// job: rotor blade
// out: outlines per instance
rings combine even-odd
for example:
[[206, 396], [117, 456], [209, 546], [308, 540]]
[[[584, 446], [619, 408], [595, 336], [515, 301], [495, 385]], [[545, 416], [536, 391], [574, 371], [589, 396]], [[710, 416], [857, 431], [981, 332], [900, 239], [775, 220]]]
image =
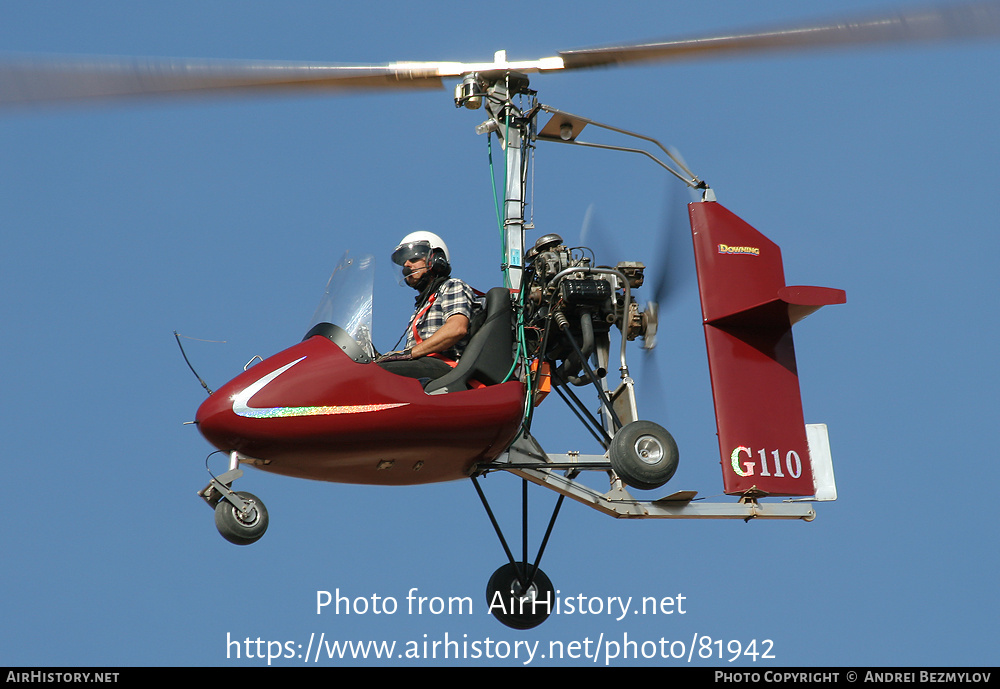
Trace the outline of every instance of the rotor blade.
[[442, 63], [398, 63], [379, 66], [345, 65], [267, 61], [70, 56], [63, 57], [0, 55], [0, 106], [67, 100], [110, 99], [130, 96], [203, 94], [254, 89], [273, 90], [286, 89], [344, 91], [367, 89], [427, 89], [442, 88]]
[[442, 79], [483, 71], [545, 72], [648, 61], [708, 57], [719, 54], [876, 43], [895, 43], [1000, 36], [1000, 0], [981, 0], [972, 3], [898, 12], [864, 19], [843, 19], [817, 24], [661, 42], [623, 45], [560, 52], [557, 56], [525, 61], [507, 62], [505, 51], [496, 52], [493, 63], [423, 62], [399, 62], [380, 65], [355, 65], [270, 61], [68, 56], [0, 55], [0, 106], [61, 101], [104, 99], [154, 95], [203, 95], [254, 90], [277, 91], [308, 90], [345, 91], [443, 88]]
[[663, 61], [715, 56], [719, 54], [746, 53], [785, 49], [806, 49], [845, 45], [903, 43], [967, 38], [1000, 36], [1000, 3], [996, 0], [982, 0], [964, 4], [903, 10], [878, 16], [829, 20], [820, 24], [780, 27], [739, 34], [727, 34], [662, 42], [603, 47], [559, 52], [566, 70], [647, 61]]

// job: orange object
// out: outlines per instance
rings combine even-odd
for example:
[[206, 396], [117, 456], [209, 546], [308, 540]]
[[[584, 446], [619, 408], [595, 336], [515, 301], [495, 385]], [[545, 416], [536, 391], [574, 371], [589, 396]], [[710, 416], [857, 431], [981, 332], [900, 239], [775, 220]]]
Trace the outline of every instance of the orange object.
[[534, 406], [538, 406], [541, 402], [551, 391], [551, 383], [550, 364], [542, 361], [540, 371], [539, 368], [539, 362], [537, 359], [532, 362], [530, 369], [535, 382], [534, 391]]

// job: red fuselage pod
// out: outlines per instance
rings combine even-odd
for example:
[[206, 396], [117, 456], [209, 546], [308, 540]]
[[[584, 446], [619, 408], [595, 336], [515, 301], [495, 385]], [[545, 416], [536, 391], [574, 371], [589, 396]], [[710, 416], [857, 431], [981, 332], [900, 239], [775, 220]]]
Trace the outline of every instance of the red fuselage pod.
[[257, 364], [219, 389], [201, 405], [195, 417], [200, 431], [212, 445], [226, 452], [235, 451], [259, 461], [254, 464], [265, 471], [307, 479], [363, 484], [408, 485], [466, 478], [474, 464], [496, 459], [516, 436], [524, 409], [524, 386], [519, 380], [473, 390], [427, 395], [418, 380], [389, 373], [374, 363], [357, 363], [327, 337], [314, 336]]

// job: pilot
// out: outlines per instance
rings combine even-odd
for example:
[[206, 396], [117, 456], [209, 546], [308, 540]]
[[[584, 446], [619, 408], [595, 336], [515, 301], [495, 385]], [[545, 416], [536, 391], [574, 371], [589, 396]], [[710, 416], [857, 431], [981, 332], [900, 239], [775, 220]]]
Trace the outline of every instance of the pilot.
[[444, 241], [435, 233], [419, 231], [406, 235], [392, 253], [392, 261], [401, 267], [403, 281], [418, 292], [415, 302], [416, 308], [407, 327], [405, 349], [388, 353], [377, 358], [375, 362], [390, 372], [409, 377], [435, 379], [447, 373], [454, 367], [468, 343], [470, 322], [478, 306], [472, 288], [464, 282], [451, 276], [450, 254]]

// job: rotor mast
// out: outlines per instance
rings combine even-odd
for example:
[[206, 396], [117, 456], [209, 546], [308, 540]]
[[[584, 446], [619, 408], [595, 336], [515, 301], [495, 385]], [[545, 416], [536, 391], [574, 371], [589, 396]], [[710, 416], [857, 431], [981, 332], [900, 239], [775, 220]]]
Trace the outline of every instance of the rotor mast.
[[477, 109], [484, 105], [489, 118], [477, 127], [477, 133], [497, 136], [504, 151], [503, 201], [498, 210], [503, 256], [501, 268], [505, 277], [505, 286], [513, 290], [519, 290], [522, 282], [525, 239], [525, 194], [526, 146], [529, 141], [536, 108], [524, 113], [514, 104], [514, 98], [519, 95], [533, 96], [535, 92], [529, 89], [529, 80], [524, 73], [516, 71], [506, 62], [506, 51], [498, 51], [494, 57], [494, 68], [464, 74], [462, 82], [455, 88], [455, 106]]
[[504, 206], [504, 261], [507, 286], [512, 289], [520, 289], [523, 270], [523, 260], [525, 239], [524, 204], [524, 186], [522, 172], [524, 157], [522, 141], [526, 140], [526, 134], [519, 125], [505, 135], [504, 144], [505, 152], [506, 184]]

